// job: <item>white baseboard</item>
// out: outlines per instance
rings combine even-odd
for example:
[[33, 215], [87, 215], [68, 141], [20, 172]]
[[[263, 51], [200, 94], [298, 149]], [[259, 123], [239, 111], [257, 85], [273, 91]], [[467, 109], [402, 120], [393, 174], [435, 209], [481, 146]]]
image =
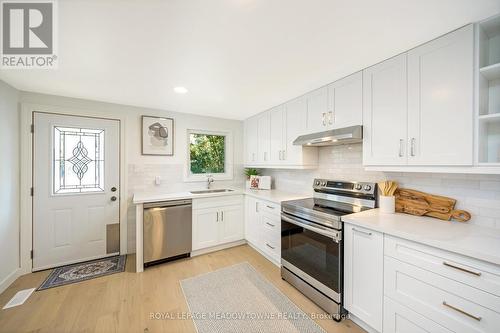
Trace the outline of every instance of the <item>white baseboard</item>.
[[16, 270], [11, 273], [5, 278], [0, 282], [0, 293], [3, 293], [20, 275], [21, 277], [21, 273], [19, 268], [16, 269]]
[[245, 239], [237, 241], [219, 245], [212, 247], [202, 249], [193, 251], [191, 253], [191, 257], [193, 257], [204, 254], [212, 252], [218, 251], [237, 246], [242, 245], [246, 243]]
[[357, 317], [351, 313], [349, 311], [349, 319], [359, 326], [367, 332], [370, 333], [380, 333], [362, 320]]

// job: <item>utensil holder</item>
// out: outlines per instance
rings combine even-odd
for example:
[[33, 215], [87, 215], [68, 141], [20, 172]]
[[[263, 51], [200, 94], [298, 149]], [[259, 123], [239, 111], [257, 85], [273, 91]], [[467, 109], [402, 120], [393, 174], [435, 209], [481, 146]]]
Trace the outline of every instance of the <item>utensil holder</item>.
[[379, 200], [379, 204], [380, 212], [383, 213], [390, 214], [394, 214], [395, 212], [395, 196], [380, 196]]

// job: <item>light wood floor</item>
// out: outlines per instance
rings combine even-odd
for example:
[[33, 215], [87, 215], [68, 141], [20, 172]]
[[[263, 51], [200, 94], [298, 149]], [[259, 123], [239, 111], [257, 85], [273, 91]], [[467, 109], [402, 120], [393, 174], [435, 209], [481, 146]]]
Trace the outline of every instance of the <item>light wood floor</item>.
[[[152, 312], [167, 312], [174, 313], [188, 311], [187, 305], [180, 286], [180, 280], [215, 270], [238, 263], [247, 261], [305, 312], [309, 314], [324, 312], [290, 285], [281, 279], [279, 269], [246, 244], [237, 247], [196, 257], [150, 267], [140, 274], [135, 274], [135, 259], [133, 255], [127, 258], [126, 272], [33, 293], [26, 303], [17, 307], [0, 311], [0, 332], [149, 332], [197, 332], [192, 320], [155, 320], [149, 318]], [[48, 275], [49, 270], [26, 275], [19, 278], [0, 296], [0, 309], [19, 290], [38, 287]], [[349, 319], [339, 323], [326, 319], [316, 321], [328, 332], [364, 332]]]

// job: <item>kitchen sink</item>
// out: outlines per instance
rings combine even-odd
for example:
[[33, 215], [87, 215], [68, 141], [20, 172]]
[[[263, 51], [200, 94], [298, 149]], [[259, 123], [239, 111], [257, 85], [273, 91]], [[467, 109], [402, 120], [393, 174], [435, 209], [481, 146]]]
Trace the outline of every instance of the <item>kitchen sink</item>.
[[235, 190], [230, 189], [208, 189], [206, 190], [190, 191], [191, 194], [203, 194], [216, 193], [231, 192]]

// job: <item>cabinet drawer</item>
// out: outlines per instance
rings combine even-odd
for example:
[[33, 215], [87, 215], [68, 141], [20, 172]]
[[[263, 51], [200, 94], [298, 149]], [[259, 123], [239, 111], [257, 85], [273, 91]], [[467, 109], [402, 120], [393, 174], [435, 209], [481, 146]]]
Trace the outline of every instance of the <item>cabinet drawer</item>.
[[206, 198], [192, 199], [193, 210], [200, 209], [211, 208], [228, 206], [239, 205], [243, 205], [244, 201], [242, 195], [229, 195], [227, 196], [223, 196]]
[[259, 201], [259, 211], [263, 213], [274, 214], [272, 215], [280, 216], [281, 214], [281, 206], [282, 205], [273, 203], [266, 201]]
[[474, 287], [495, 295], [500, 297], [500, 267], [446, 251], [409, 241], [389, 236], [385, 236], [384, 243], [384, 253], [399, 260], [419, 267], [432, 272], [452, 279]]
[[384, 262], [384, 292], [386, 296], [410, 308], [416, 312], [455, 332], [497, 332], [500, 325], [500, 303], [500, 298], [456, 281], [386, 256]]
[[275, 261], [280, 262], [281, 254], [281, 240], [271, 236], [272, 235], [264, 235], [262, 242], [262, 250], [275, 260]]
[[280, 237], [281, 225], [281, 221], [280, 217], [277, 216], [272, 214], [266, 213], [262, 213], [261, 215], [262, 231], [266, 233], [271, 234], [276, 237]]
[[394, 301], [387, 297], [384, 297], [384, 333], [453, 333], [453, 332], [442, 326], [432, 321], [404, 306]]

